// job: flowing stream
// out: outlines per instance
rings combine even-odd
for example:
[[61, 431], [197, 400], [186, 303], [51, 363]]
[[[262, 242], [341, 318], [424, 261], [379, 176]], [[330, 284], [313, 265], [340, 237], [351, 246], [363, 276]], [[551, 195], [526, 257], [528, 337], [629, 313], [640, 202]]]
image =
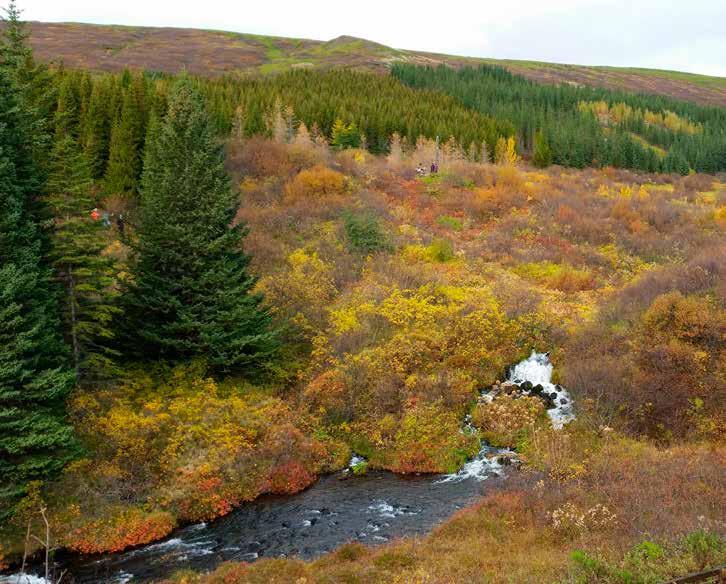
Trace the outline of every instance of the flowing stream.
[[[372, 471], [357, 477], [351, 472], [324, 476], [303, 493], [290, 496], [264, 496], [215, 521], [181, 528], [165, 540], [120, 553], [89, 556], [60, 553], [55, 557], [58, 575], [64, 571], [63, 584], [147, 582], [163, 578], [180, 569], [211, 570], [225, 560], [252, 561], [261, 557], [315, 557], [350, 541], [379, 544], [401, 536], [425, 534], [458, 510], [471, 504], [483, 494], [506, 481], [505, 468], [500, 462], [515, 455], [510, 451], [483, 446], [479, 454], [455, 474], [443, 475], [399, 476], [388, 472]], [[526, 382], [541, 386], [551, 397], [553, 406], [548, 411], [554, 427], [560, 427], [574, 417], [571, 400], [565, 389], [551, 383], [552, 366], [547, 355], [533, 352], [531, 356], [510, 369], [509, 380], [519, 384]], [[26, 575], [0, 576], [0, 584], [46, 584], [42, 566], [33, 564]], [[355, 455], [351, 467], [364, 461]]]

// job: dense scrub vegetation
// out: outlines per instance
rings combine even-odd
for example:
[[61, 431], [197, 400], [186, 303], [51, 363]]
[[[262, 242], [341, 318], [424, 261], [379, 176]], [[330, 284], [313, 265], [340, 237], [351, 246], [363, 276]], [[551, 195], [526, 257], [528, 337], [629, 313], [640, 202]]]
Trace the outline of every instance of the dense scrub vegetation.
[[537, 133], [550, 150], [553, 163], [581, 168], [593, 165], [632, 168], [653, 172], [677, 172], [687, 175], [689, 167], [699, 172], [715, 172], [726, 170], [726, 115], [723, 108], [701, 106], [660, 96], [634, 94], [584, 86], [537, 84], [497, 66], [466, 67], [456, 70], [442, 66], [436, 68], [396, 64], [392, 70], [393, 75], [412, 87], [442, 90], [459, 99], [466, 106], [499, 120], [506, 120], [514, 124], [522, 147], [537, 152]]
[[[473, 113], [452, 98], [406, 88], [396, 81], [349, 72], [293, 73], [270, 79], [208, 81], [137, 74], [96, 76], [36, 66], [12, 6], [0, 61], [0, 299], [0, 470], [3, 474], [0, 554], [17, 556], [47, 518], [55, 546], [86, 552], [121, 549], [159, 539], [184, 522], [212, 519], [263, 493], [294, 493], [310, 485], [320, 473], [341, 469], [354, 451], [368, 458], [368, 467], [403, 472], [453, 472], [478, 450], [481, 438], [518, 448], [532, 473], [510, 494], [500, 494], [459, 516], [423, 543], [408, 541], [375, 552], [353, 545], [313, 564], [285, 560], [227, 567], [206, 580], [235, 582], [325, 578], [428, 582], [497, 571], [497, 561], [480, 550], [504, 544], [513, 578], [525, 581], [534, 569], [545, 581], [567, 573], [587, 581], [589, 569], [617, 581], [628, 569], [643, 581], [718, 562], [723, 553], [719, 464], [723, 458], [726, 308], [723, 301], [726, 189], [722, 176], [639, 175], [623, 169], [536, 169], [521, 163], [511, 124]], [[502, 399], [495, 411], [477, 405], [476, 396], [533, 349], [550, 350], [560, 378], [576, 397], [579, 421], [559, 433], [548, 430], [540, 403]], [[709, 121], [678, 109], [679, 119], [657, 118], [685, 133]], [[461, 432], [464, 415], [471, 414], [482, 432]], [[422, 173], [416, 167], [437, 159], [440, 172]], [[531, 549], [544, 541], [547, 555], [531, 557]], [[586, 546], [569, 569], [567, 553]], [[431, 556], [455, 549], [436, 565]], [[435, 135], [455, 137], [437, 145]]]

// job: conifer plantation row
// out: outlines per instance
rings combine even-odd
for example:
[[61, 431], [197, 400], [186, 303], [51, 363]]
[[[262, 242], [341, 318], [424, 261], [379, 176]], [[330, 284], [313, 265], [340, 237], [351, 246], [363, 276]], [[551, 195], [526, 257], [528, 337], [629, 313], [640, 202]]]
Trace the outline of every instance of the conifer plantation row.
[[689, 170], [712, 173], [726, 169], [726, 111], [722, 108], [701, 106], [660, 96], [621, 92], [585, 86], [537, 84], [497, 66], [484, 65], [456, 70], [443, 66], [436, 68], [397, 64], [392, 69], [392, 75], [413, 88], [442, 91], [455, 97], [467, 107], [498, 120], [507, 120], [516, 127], [516, 133], [521, 149], [534, 153], [535, 161], [545, 166], [550, 163], [581, 168], [588, 166], [612, 166], [652, 172], [676, 172], [687, 174]]
[[[711, 108], [651, 95], [639, 95], [596, 88], [538, 85], [497, 67], [453, 69], [395, 65], [390, 77], [344, 70], [322, 71], [294, 71], [276, 76], [243, 78], [189, 79], [204, 98], [216, 133], [225, 137], [232, 131], [244, 136], [263, 135], [290, 140], [302, 123], [313, 137], [339, 147], [364, 147], [374, 153], [389, 153], [392, 134], [397, 134], [411, 149], [420, 137], [455, 142], [470, 160], [494, 159], [497, 139], [515, 135], [519, 154], [530, 156], [539, 167], [554, 164], [577, 167], [612, 166], [654, 172], [717, 172], [726, 168], [726, 117], [721, 108]], [[150, 73], [95, 74], [61, 69], [47, 75], [58, 96], [72, 104], [66, 121], [85, 153], [93, 180], [101, 180], [104, 193], [135, 193], [138, 189], [146, 130], [151, 120], [163, 117], [174, 77]]]

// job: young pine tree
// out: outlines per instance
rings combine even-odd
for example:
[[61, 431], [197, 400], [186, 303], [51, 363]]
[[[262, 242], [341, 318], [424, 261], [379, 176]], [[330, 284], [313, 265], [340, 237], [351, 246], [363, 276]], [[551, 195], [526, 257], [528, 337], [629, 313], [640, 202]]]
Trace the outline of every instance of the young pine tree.
[[251, 293], [256, 280], [247, 271], [249, 259], [240, 247], [247, 230], [240, 224], [232, 226], [239, 204], [224, 169], [223, 152], [216, 139], [202, 100], [188, 80], [183, 78], [173, 88], [166, 118], [154, 127], [148, 138], [141, 188], [141, 207], [130, 280], [124, 303], [126, 308], [125, 326], [131, 349], [140, 357], [176, 360], [202, 356], [217, 371], [248, 370], [265, 364], [277, 348], [276, 334], [270, 330], [270, 316], [261, 306], [262, 296]]
[[338, 119], [333, 124], [330, 146], [335, 150], [341, 150], [349, 148], [357, 148], [361, 146], [361, 135], [355, 123], [345, 124], [342, 120]]
[[31, 159], [27, 154], [33, 147], [25, 142], [36, 138], [21, 119], [23, 115], [10, 73], [0, 66], [0, 478], [0, 517], [10, 512], [13, 501], [24, 494], [30, 481], [42, 479], [60, 470], [74, 454], [76, 445], [70, 425], [66, 421], [64, 402], [73, 385], [73, 373], [67, 366], [67, 351], [60, 334], [55, 296], [51, 288], [50, 275], [41, 258], [43, 236], [39, 228], [37, 217], [33, 216], [32, 191], [37, 181]]
[[552, 152], [548, 142], [543, 132], [539, 130], [535, 135], [534, 143], [533, 162], [534, 165], [540, 168], [544, 168], [552, 164]]
[[118, 309], [114, 303], [114, 265], [112, 259], [102, 254], [106, 244], [104, 224], [89, 217], [93, 207], [91, 170], [84, 153], [70, 131], [66, 117], [72, 116], [71, 106], [63, 102], [65, 92], [61, 90], [56, 122], [56, 133], [50, 158], [47, 188], [47, 203], [54, 216], [51, 257], [56, 276], [64, 288], [62, 307], [65, 333], [71, 344], [76, 381], [92, 376], [103, 376], [111, 370], [113, 353], [108, 347], [108, 341], [114, 337], [110, 324]]

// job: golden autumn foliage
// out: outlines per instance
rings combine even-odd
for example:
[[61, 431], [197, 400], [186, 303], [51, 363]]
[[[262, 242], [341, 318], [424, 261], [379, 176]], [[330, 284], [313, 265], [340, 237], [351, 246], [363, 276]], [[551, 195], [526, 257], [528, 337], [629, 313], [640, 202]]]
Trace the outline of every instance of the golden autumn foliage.
[[117, 389], [78, 397], [73, 405], [73, 411], [88, 444], [93, 447], [93, 458], [77, 461], [67, 468], [58, 486], [66, 490], [64, 504], [55, 510], [54, 519], [59, 538], [66, 547], [84, 552], [115, 551], [159, 539], [180, 523], [210, 520], [228, 513], [236, 506], [265, 492], [292, 493], [309, 486], [321, 471], [344, 465], [349, 451], [339, 443], [314, 439], [297, 426], [302, 420], [284, 401], [249, 386], [221, 385], [203, 375], [203, 368], [195, 364], [153, 374], [136, 371], [128, 375], [128, 381]]
[[[320, 473], [344, 467], [353, 451], [368, 458], [370, 467], [405, 472], [451, 472], [477, 451], [480, 439], [521, 448], [526, 462], [559, 486], [579, 481], [613, 480], [614, 488], [595, 502], [571, 492], [578, 514], [614, 496], [617, 514], [638, 513], [637, 496], [598, 458], [607, 452], [623, 475], [645, 482], [618, 448], [576, 433], [546, 435], [542, 405], [533, 398], [499, 398], [492, 404], [476, 404], [479, 392], [504, 377], [506, 368], [536, 350], [550, 350], [558, 379], [573, 395], [579, 413], [591, 427], [607, 426], [619, 435], [648, 436], [667, 444], [686, 439], [716, 442], [724, 436], [724, 309], [723, 184], [706, 177], [673, 178], [612, 169], [575, 171], [552, 167], [538, 171], [516, 162], [516, 144], [504, 141], [499, 167], [452, 159], [436, 177], [416, 177], [416, 161], [404, 148], [389, 161], [349, 150], [333, 153], [256, 138], [231, 149], [229, 164], [245, 199], [237, 217], [252, 229], [245, 243], [259, 284], [286, 339], [284, 358], [262, 387], [235, 380], [209, 380], [197, 363], [164, 371], [127, 371], [123, 382], [77, 392], [71, 403], [73, 419], [88, 453], [46, 489], [54, 528], [62, 545], [79, 550], [119, 549], [154, 539], [180, 523], [213, 519], [264, 493], [293, 493], [310, 485]], [[506, 535], [514, 559], [508, 565], [523, 578], [531, 567], [524, 551], [548, 542], [536, 565], [542, 574], [560, 574], [569, 553], [552, 536], [545, 514], [565, 507], [567, 500], [554, 494], [532, 514], [520, 497], [502, 495], [483, 512], [463, 514], [421, 546], [428, 551], [470, 538], [466, 524], [482, 530], [464, 559], [489, 574], [499, 574], [502, 562], [480, 552]], [[252, 567], [229, 568], [230, 582], [270, 581], [273, 574], [315, 580], [317, 572], [338, 575], [364, 568], [381, 581], [446, 581], [428, 556], [401, 542], [393, 551], [415, 559], [415, 570], [379, 568], [397, 561], [367, 550], [337, 571], [330, 565], [266, 560]], [[370, 253], [355, 253], [345, 221], [354, 214], [374, 220], [387, 244]], [[627, 444], [628, 452], [660, 467], [678, 485], [665, 456]], [[462, 434], [462, 419], [472, 413], [478, 435]], [[456, 568], [453, 558], [446, 567], [462, 579], [480, 571]], [[496, 530], [486, 521], [498, 504]], [[699, 469], [707, 468], [706, 455], [698, 450]], [[673, 515], [683, 517], [677, 501], [672, 500]], [[522, 531], [534, 524], [538, 530], [531, 538]], [[523, 530], [508, 530], [513, 516]]]
[[346, 179], [344, 175], [336, 171], [321, 165], [309, 169], [301, 171], [285, 188], [285, 193], [287, 198], [292, 201], [306, 201], [311, 204], [318, 203], [326, 198], [336, 195], [340, 195], [344, 193], [346, 185]]
[[516, 151], [516, 145], [514, 137], [507, 137], [509, 138], [500, 137], [497, 142], [495, 150], [495, 162], [500, 165], [507, 166], [514, 166], [519, 159], [519, 157]]

